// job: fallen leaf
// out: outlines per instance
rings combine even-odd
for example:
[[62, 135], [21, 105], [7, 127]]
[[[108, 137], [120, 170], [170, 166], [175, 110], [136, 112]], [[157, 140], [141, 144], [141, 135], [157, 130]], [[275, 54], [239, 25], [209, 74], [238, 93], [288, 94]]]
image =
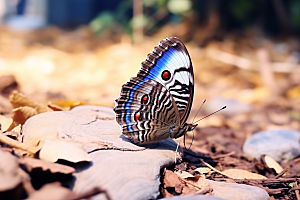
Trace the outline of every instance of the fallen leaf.
[[211, 172], [211, 169], [207, 167], [201, 167], [197, 168], [193, 171], [197, 171], [201, 173], [202, 174], [207, 174]]
[[200, 175], [194, 176], [189, 173], [185, 171], [176, 171], [175, 174], [179, 177], [185, 182], [187, 187], [184, 187], [182, 190], [182, 194], [193, 194], [195, 193], [200, 194], [204, 194], [211, 190], [211, 188], [204, 176]]
[[24, 143], [25, 144], [33, 146], [38, 146], [42, 145], [45, 139], [59, 139], [58, 136], [59, 133], [57, 132], [51, 132], [49, 133], [48, 133], [38, 137], [35, 137], [25, 140]]
[[35, 115], [39, 113], [36, 111], [37, 110], [31, 107], [25, 106], [23, 107], [19, 107], [15, 109], [13, 109], [12, 114], [13, 121], [19, 124], [23, 124], [27, 121], [26, 120]]
[[165, 168], [164, 175], [164, 185], [165, 189], [167, 187], [175, 187], [176, 184], [181, 184], [181, 182], [178, 177], [178, 175], [177, 175], [173, 172], [169, 170], [166, 170]]
[[37, 111], [37, 113], [47, 112], [52, 110], [45, 105], [34, 101], [22, 94], [16, 91], [14, 91], [10, 96], [10, 101], [14, 108], [24, 107], [25, 106], [33, 108]]
[[296, 87], [291, 88], [287, 91], [287, 95], [288, 99], [294, 99], [299, 97], [300, 95], [300, 86], [296, 86]]
[[77, 106], [82, 105], [86, 105], [86, 103], [81, 101], [71, 100], [61, 100], [53, 102], [53, 104], [62, 108], [66, 110], [69, 110]]
[[[62, 139], [54, 139], [46, 138], [40, 151], [39, 156], [40, 159], [51, 162], [55, 162], [59, 160], [60, 159], [69, 161], [75, 163], [85, 161], [91, 161], [90, 155], [88, 154], [73, 141], [70, 141]], [[77, 144], [79, 144], [78, 141]]]
[[49, 102], [47, 106], [54, 111], [61, 111], [65, 110], [61, 107], [57, 105], [53, 104], [50, 102], [50, 104]]
[[163, 189], [162, 193], [164, 194], [164, 197], [171, 197], [173, 196], [172, 191], [168, 190], [171, 188], [174, 188], [174, 190], [177, 194], [175, 195], [181, 194], [184, 184], [180, 181], [179, 177], [172, 171], [164, 169]]
[[245, 170], [239, 169], [227, 169], [229, 170], [224, 170], [222, 173], [227, 176], [233, 179], [267, 179], [266, 177], [259, 174], [253, 173]]
[[2, 115], [0, 115], [0, 130], [4, 132], [5, 131], [9, 128], [13, 121], [13, 119], [11, 118], [6, 117]]
[[174, 173], [182, 179], [190, 178], [194, 178], [195, 177], [191, 174], [185, 171], [175, 171]]
[[283, 170], [283, 169], [277, 161], [276, 161], [271, 157], [267, 155], [266, 154], [263, 158], [265, 162], [266, 165], [270, 168], [275, 170], [277, 174], [281, 173]]
[[21, 152], [26, 152], [28, 155], [32, 156], [36, 155], [36, 154], [40, 149], [40, 148], [33, 146], [32, 146], [22, 143], [19, 141], [14, 140], [9, 137], [5, 135], [0, 132], [0, 142], [1, 142], [11, 147], [15, 148], [16, 152], [17, 150], [21, 150]]
[[44, 171], [50, 170], [49, 171], [52, 173], [54, 173], [71, 174], [75, 172], [75, 169], [72, 167], [64, 165], [58, 163], [54, 163], [41, 160], [33, 158], [25, 157], [26, 158], [21, 158], [18, 160], [20, 164], [25, 165], [28, 171], [31, 172], [33, 169], [40, 168]]

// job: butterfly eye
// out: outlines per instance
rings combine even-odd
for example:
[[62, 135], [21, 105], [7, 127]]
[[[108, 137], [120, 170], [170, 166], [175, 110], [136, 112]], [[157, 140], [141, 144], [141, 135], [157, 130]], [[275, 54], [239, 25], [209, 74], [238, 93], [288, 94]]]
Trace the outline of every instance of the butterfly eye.
[[142, 104], [148, 104], [150, 99], [149, 95], [146, 94], [142, 96], [141, 101]]
[[166, 81], [170, 79], [171, 78], [171, 74], [168, 70], [164, 70], [161, 75], [163, 80]]
[[141, 121], [142, 119], [142, 112], [139, 111], [135, 113], [135, 120], [137, 121]]

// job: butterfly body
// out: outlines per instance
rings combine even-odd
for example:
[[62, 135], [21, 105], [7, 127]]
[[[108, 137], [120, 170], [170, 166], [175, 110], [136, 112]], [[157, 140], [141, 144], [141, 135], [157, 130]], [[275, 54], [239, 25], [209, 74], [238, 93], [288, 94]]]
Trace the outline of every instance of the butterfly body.
[[145, 143], [163, 140], [169, 138], [177, 138], [194, 129], [197, 125], [189, 124], [185, 123], [189, 115], [193, 99], [194, 89], [194, 78], [192, 64], [187, 50], [182, 42], [177, 38], [171, 37], [163, 40], [150, 52], [142, 63], [141, 68], [136, 77], [132, 77], [129, 81], [122, 86], [120, 96], [116, 101], [116, 105], [114, 109], [117, 121], [121, 126], [124, 135], [135, 143]]

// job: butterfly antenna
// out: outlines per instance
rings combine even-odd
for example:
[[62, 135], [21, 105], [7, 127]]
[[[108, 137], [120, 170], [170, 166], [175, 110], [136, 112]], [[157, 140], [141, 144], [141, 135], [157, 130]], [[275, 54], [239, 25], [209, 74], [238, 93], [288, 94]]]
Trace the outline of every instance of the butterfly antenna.
[[[199, 112], [206, 101], [206, 98], [202, 103], [200, 107], [194, 117], [192, 123], [192, 125], [194, 121]], [[184, 148], [188, 150], [190, 149], [194, 139], [194, 130], [193, 132], [193, 136], [192, 141], [188, 149], [186, 148], [185, 141], [185, 135], [187, 134], [184, 134], [184, 143], [183, 141], [184, 145]]]
[[206, 98], [201, 105], [193, 119], [192, 123], [192, 125], [197, 115], [206, 101]]
[[193, 123], [194, 124], [212, 115], [220, 111], [225, 109], [226, 107], [227, 106], [223, 106], [222, 108], [204, 117], [200, 119]]

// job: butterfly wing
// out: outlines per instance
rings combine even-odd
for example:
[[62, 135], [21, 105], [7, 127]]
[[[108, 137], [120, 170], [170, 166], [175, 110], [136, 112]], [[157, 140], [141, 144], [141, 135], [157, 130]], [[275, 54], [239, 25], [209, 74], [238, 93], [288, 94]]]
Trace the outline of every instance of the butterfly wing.
[[162, 40], [148, 55], [141, 65], [142, 66], [136, 77], [131, 78], [130, 81], [124, 84], [119, 98], [116, 100], [117, 104], [114, 109], [116, 113], [116, 121], [122, 126], [123, 134], [136, 143], [151, 142], [166, 139], [170, 136], [170, 128], [178, 127], [182, 127], [185, 123], [189, 115], [193, 99], [194, 89], [194, 78], [192, 64], [187, 50], [182, 42], [178, 38], [173, 37]]
[[134, 77], [128, 82], [123, 85], [120, 96], [117, 100], [117, 104], [114, 109], [117, 122], [122, 126], [123, 134], [134, 142], [137, 143], [141, 143], [152, 142], [166, 139], [170, 137], [169, 126], [174, 127], [179, 125], [179, 115], [178, 110], [175, 109], [175, 103], [167, 89], [157, 81], [150, 79], [143, 79], [136, 77]]
[[170, 37], [163, 40], [147, 55], [146, 59], [142, 62], [142, 66], [137, 76], [141, 78], [150, 78], [156, 80], [168, 89], [175, 101], [180, 115], [180, 124], [183, 125], [186, 121], [189, 115], [191, 108], [193, 100], [194, 90], [194, 76], [192, 64], [189, 54], [185, 46], [178, 38], [174, 37]]

